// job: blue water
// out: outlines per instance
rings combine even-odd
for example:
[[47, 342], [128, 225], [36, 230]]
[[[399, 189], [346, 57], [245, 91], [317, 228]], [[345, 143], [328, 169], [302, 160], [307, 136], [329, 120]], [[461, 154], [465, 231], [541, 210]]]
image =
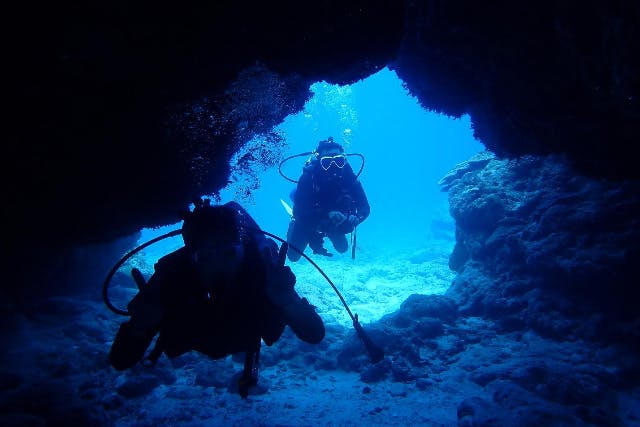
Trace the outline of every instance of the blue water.
[[[372, 322], [393, 311], [412, 293], [443, 293], [455, 275], [448, 268], [448, 257], [454, 245], [454, 223], [448, 212], [447, 194], [442, 192], [437, 183], [454, 166], [482, 150], [483, 146], [473, 138], [469, 117], [454, 119], [426, 111], [408, 93], [393, 71], [385, 69], [370, 77], [350, 86], [338, 86], [320, 82], [311, 87], [313, 95], [301, 113], [289, 117], [274, 130], [283, 137], [284, 142], [279, 159], [313, 150], [319, 141], [330, 136], [344, 145], [346, 153], [361, 153], [365, 158], [365, 165], [360, 177], [371, 206], [371, 216], [358, 227], [356, 259], [352, 261], [351, 252], [336, 254], [328, 241], [324, 245], [335, 254], [333, 258], [317, 257], [306, 251], [334, 280], [349, 304], [365, 322]], [[289, 195], [295, 184], [284, 179], [278, 171], [278, 161], [268, 169], [257, 163], [249, 170], [232, 165], [232, 183], [217, 195], [221, 202], [235, 200], [244, 206], [263, 229], [285, 238], [289, 217], [279, 200], [292, 204]], [[335, 296], [319, 274], [305, 260], [291, 266], [298, 279], [297, 291], [317, 306], [325, 321], [349, 325], [349, 320]], [[153, 274], [152, 266], [157, 259], [181, 246], [181, 237], [165, 240], [146, 249], [132, 262], [147, 274]], [[284, 164], [282, 170], [287, 177], [297, 180], [306, 157], [297, 157]], [[177, 227], [179, 223], [158, 229], [142, 231], [140, 243]], [[240, 157], [259, 146], [260, 138], [248, 143], [235, 157]], [[355, 172], [361, 165], [359, 157], [349, 157]]]
[[[318, 141], [331, 136], [345, 146], [346, 152], [363, 154], [365, 158], [365, 166], [360, 177], [371, 206], [371, 216], [359, 228], [358, 237], [361, 244], [395, 249], [404, 245], [418, 246], [431, 237], [434, 221], [440, 223], [450, 221], [445, 193], [441, 192], [437, 182], [455, 165], [482, 150], [482, 145], [473, 138], [468, 116], [457, 120], [423, 110], [415, 98], [410, 96], [394, 72], [385, 69], [370, 77], [350, 86], [342, 87], [321, 82], [311, 87], [314, 94], [301, 113], [287, 118], [277, 129], [287, 142], [283, 157], [314, 150]], [[276, 167], [260, 173], [260, 186], [250, 199], [238, 197], [246, 183], [241, 180], [221, 192], [222, 201], [236, 200], [245, 206], [263, 228], [280, 235], [286, 235], [288, 217], [280, 202], [281, 197], [290, 204], [289, 194], [296, 185], [280, 177]], [[298, 180], [305, 157], [291, 159], [282, 168], [286, 176]], [[362, 165], [359, 157], [348, 157], [355, 171]]]

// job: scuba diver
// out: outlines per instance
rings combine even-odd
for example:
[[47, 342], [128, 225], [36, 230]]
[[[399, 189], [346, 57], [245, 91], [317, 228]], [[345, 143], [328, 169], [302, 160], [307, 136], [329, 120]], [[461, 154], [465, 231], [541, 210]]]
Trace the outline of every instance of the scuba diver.
[[[351, 232], [354, 240], [356, 227], [370, 215], [370, 206], [358, 176], [362, 169], [356, 175], [347, 160], [348, 154], [344, 154], [344, 148], [330, 137], [326, 140], [320, 141], [315, 151], [301, 155], [312, 154], [303, 167], [302, 174], [291, 194], [291, 198], [294, 204], [287, 234], [287, 243], [302, 250], [308, 245], [314, 253], [326, 256], [332, 256], [324, 246], [324, 238], [328, 237], [336, 251], [343, 253], [347, 251], [349, 244], [345, 235]], [[292, 251], [290, 246], [287, 256], [293, 262], [300, 260], [301, 252]], [[352, 256], [355, 256], [355, 241], [352, 241]], [[359, 156], [364, 160], [360, 154], [350, 154]]]
[[[285, 242], [279, 250], [276, 242], [266, 237], [255, 222], [241, 206], [234, 202], [211, 206], [209, 200], [197, 199], [194, 210], [185, 213], [181, 230], [176, 230], [173, 235], [182, 234], [184, 246], [160, 259], [155, 265], [155, 271], [147, 283], [137, 269], [132, 272], [141, 291], [128, 304], [126, 312], [115, 310], [109, 303], [106, 293], [109, 278], [105, 283], [104, 294], [108, 306], [120, 314], [131, 315], [130, 319], [121, 324], [110, 351], [109, 358], [111, 365], [118, 370], [128, 369], [140, 361], [154, 364], [163, 352], [170, 358], [195, 350], [215, 359], [242, 352], [246, 353], [244, 371], [239, 383], [240, 396], [246, 397], [250, 387], [257, 383], [257, 363], [261, 341], [270, 346], [279, 339], [287, 324], [300, 339], [313, 345], [321, 342], [326, 334], [323, 321], [306, 299], [299, 296], [294, 288], [296, 277], [288, 266], [284, 266], [288, 246]], [[145, 353], [155, 335], [159, 334], [155, 347], [145, 360]]]

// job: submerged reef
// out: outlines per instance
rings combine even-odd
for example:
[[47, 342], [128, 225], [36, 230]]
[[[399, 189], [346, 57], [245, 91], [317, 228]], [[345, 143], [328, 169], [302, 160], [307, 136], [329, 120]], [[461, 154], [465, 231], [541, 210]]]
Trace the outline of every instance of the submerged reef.
[[457, 425], [548, 425], [601, 426], [635, 425], [638, 415], [632, 408], [640, 377], [640, 318], [636, 304], [640, 291], [632, 287], [640, 273], [638, 260], [639, 218], [638, 182], [595, 180], [577, 173], [562, 156], [530, 156], [502, 161], [486, 151], [455, 167], [440, 183], [449, 196], [451, 213], [456, 222], [456, 245], [450, 257], [450, 268], [458, 273], [445, 295], [411, 295], [397, 311], [367, 325], [374, 340], [385, 348], [387, 356], [383, 362], [370, 365], [355, 334], [351, 333], [338, 358], [338, 366], [347, 371], [358, 372], [363, 383], [376, 384], [387, 381], [412, 384], [427, 393], [434, 392], [443, 384], [455, 384], [464, 394], [457, 403]]
[[638, 317], [636, 302], [640, 291], [632, 285], [640, 273], [640, 249], [637, 244], [640, 239], [640, 184], [636, 181], [613, 181], [592, 179], [575, 172], [565, 158], [554, 156], [527, 156], [511, 160], [498, 160], [486, 152], [461, 165], [440, 182], [449, 193], [450, 211], [456, 222], [456, 245], [450, 257], [450, 267], [458, 273], [448, 293], [459, 303], [461, 311], [465, 314], [499, 319], [506, 329], [531, 328], [542, 335], [558, 338], [589, 339], [600, 341], [622, 340], [630, 344], [640, 342], [637, 329], [634, 324]]
[[[117, 325], [105, 315], [97, 291], [110, 263], [136, 240], [138, 229], [178, 222], [180, 212], [195, 196], [217, 193], [230, 179], [229, 159], [249, 140], [260, 135], [261, 154], [242, 158], [245, 162], [271, 163], [282, 141], [270, 133], [275, 125], [304, 106], [311, 83], [351, 84], [389, 66], [424, 108], [454, 117], [469, 113], [475, 136], [491, 151], [460, 165], [442, 180], [456, 225], [456, 243], [448, 265], [458, 274], [445, 296], [413, 295], [397, 311], [367, 326], [388, 355], [380, 364], [368, 365], [359, 342], [343, 329], [331, 330], [335, 339], [313, 352], [305, 348], [264, 354], [264, 363], [280, 393], [287, 395], [304, 367], [313, 366], [314, 398], [331, 397], [314, 415], [330, 423], [357, 407], [363, 423], [372, 425], [386, 412], [401, 424], [489, 425], [638, 426], [639, 260], [640, 170], [635, 148], [640, 137], [640, 3], [636, 1], [535, 2], [403, 1], [242, 2], [226, 0], [203, 4], [137, 5], [118, 1], [79, 5], [40, 2], [11, 5], [5, 59], [7, 76], [5, 166], [3, 172], [5, 223], [4, 278], [0, 289], [4, 371], [0, 372], [0, 404], [2, 425], [113, 425], [114, 414], [132, 425], [261, 422], [261, 413], [280, 417], [273, 423], [290, 423], [289, 413], [273, 414], [275, 392], [245, 419], [226, 396], [209, 392], [226, 384], [197, 356], [145, 374], [114, 376], [104, 356]], [[347, 400], [335, 376], [368, 384]], [[415, 398], [416, 406], [401, 414], [389, 409], [391, 403]], [[292, 410], [300, 395], [291, 395], [277, 406]], [[202, 387], [179, 384], [172, 370]], [[299, 424], [318, 424], [300, 410]], [[226, 360], [215, 366], [226, 370], [233, 362]], [[276, 360], [287, 360], [288, 368], [279, 369]], [[172, 399], [176, 406], [164, 408], [165, 399]], [[424, 396], [434, 396], [426, 411]]]
[[[7, 98], [9, 127], [8, 168], [3, 168], [8, 219], [14, 226], [8, 241], [17, 255], [10, 261], [23, 267], [22, 250], [45, 245], [53, 250], [79, 243], [102, 241], [128, 235], [142, 228], [176, 222], [179, 210], [195, 196], [216, 193], [229, 179], [228, 161], [236, 150], [254, 136], [268, 131], [288, 115], [301, 110], [311, 83], [353, 84], [386, 66], [394, 70], [424, 107], [454, 117], [470, 113], [476, 137], [501, 158], [530, 154], [566, 153], [569, 161], [591, 176], [639, 178], [633, 148], [640, 135], [639, 112], [640, 71], [638, 23], [640, 14], [638, 2], [544, 2], [531, 5], [503, 2], [487, 6], [470, 0], [461, 2], [360, 0], [346, 3], [336, 0], [305, 4], [292, 1], [246, 5], [228, 0], [203, 5], [183, 4], [169, 8], [133, 6], [119, 1], [80, 7], [40, 3], [36, 6], [14, 5], [7, 31], [14, 37], [5, 56], [11, 83]], [[265, 144], [278, 143], [267, 138]]]

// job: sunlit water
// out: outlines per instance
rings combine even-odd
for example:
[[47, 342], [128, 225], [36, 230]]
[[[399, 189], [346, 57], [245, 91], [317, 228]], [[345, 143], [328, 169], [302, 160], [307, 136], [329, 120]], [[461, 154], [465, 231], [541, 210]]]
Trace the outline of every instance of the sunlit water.
[[[282, 158], [314, 150], [318, 141], [330, 136], [343, 145], [347, 153], [359, 153], [365, 156], [365, 165], [360, 177], [371, 206], [371, 216], [358, 227], [355, 259], [349, 250], [346, 254], [336, 254], [327, 239], [325, 246], [335, 255], [331, 258], [320, 257], [307, 252], [328, 275], [342, 294], [353, 312], [357, 313], [363, 323], [377, 320], [385, 314], [395, 311], [406, 298], [413, 293], [436, 294], [445, 292], [455, 274], [448, 269], [448, 257], [454, 245], [454, 224], [448, 212], [447, 196], [436, 183], [454, 166], [482, 150], [481, 144], [473, 138], [468, 117], [454, 119], [425, 111], [407, 92], [393, 71], [385, 69], [367, 79], [350, 86], [335, 86], [322, 82], [312, 85], [313, 96], [299, 114], [287, 118], [275, 131], [283, 137], [286, 143]], [[256, 169], [247, 174], [236, 168], [232, 176], [234, 182], [218, 194], [222, 202], [236, 200], [244, 206], [264, 230], [285, 238], [289, 217], [281, 203], [281, 199], [290, 204], [289, 195], [295, 184], [282, 178], [276, 165], [266, 170]], [[309, 262], [302, 259], [290, 265], [297, 277], [297, 291], [318, 308], [325, 321], [349, 325], [350, 319], [331, 287]], [[179, 237], [169, 239], [145, 249], [133, 262], [150, 275], [153, 264], [159, 257], [180, 247], [182, 242]], [[282, 170], [285, 175], [297, 181], [306, 157], [297, 157], [284, 164]], [[143, 229], [140, 243], [180, 226], [176, 224], [154, 230]], [[356, 172], [362, 166], [358, 157], [348, 157]], [[248, 194], [247, 188], [255, 187], [257, 175], [259, 187]]]

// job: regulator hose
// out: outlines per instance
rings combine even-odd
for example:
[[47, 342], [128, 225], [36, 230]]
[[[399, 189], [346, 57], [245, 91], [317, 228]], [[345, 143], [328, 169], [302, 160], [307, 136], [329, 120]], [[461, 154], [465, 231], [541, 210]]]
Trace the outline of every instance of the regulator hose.
[[152, 239], [140, 245], [126, 254], [115, 264], [106, 277], [102, 287], [102, 294], [105, 305], [113, 312], [120, 315], [131, 315], [128, 311], [119, 309], [110, 302], [108, 295], [108, 288], [113, 276], [122, 265], [132, 256], [141, 250], [152, 244], [164, 239], [171, 237], [176, 236], [181, 234], [181, 229], [177, 229]]
[[[297, 184], [298, 181], [288, 177], [282, 172], [282, 167], [287, 161], [292, 159], [298, 157], [306, 156], [314, 154], [316, 152], [306, 152], [290, 156], [282, 160], [279, 164], [278, 170], [280, 175], [285, 179], [289, 181]], [[344, 154], [346, 157], [351, 156], [357, 156], [361, 158], [362, 162], [361, 166], [355, 175], [357, 179], [362, 172], [365, 164], [365, 159], [363, 155], [359, 153], [350, 153], [348, 154]]]
[[[297, 247], [290, 245], [283, 239], [278, 236], [260, 229], [253, 230], [273, 238], [281, 242], [299, 253], [316, 268], [334, 290], [352, 321], [357, 334], [365, 346], [372, 363], [377, 363], [385, 356], [381, 348], [373, 343], [364, 330], [359, 322], [357, 314], [354, 315], [351, 311], [342, 295], [328, 276], [313, 260]], [[141, 250], [161, 240], [181, 234], [181, 229], [177, 229], [152, 239], [140, 245], [126, 254], [115, 264], [106, 277], [102, 289], [102, 294], [105, 305], [113, 312], [119, 315], [129, 316], [130, 314], [127, 310], [123, 310], [116, 307], [109, 301], [108, 292], [109, 285], [114, 275], [118, 270], [128, 259]], [[254, 227], [246, 227], [252, 229]]]

